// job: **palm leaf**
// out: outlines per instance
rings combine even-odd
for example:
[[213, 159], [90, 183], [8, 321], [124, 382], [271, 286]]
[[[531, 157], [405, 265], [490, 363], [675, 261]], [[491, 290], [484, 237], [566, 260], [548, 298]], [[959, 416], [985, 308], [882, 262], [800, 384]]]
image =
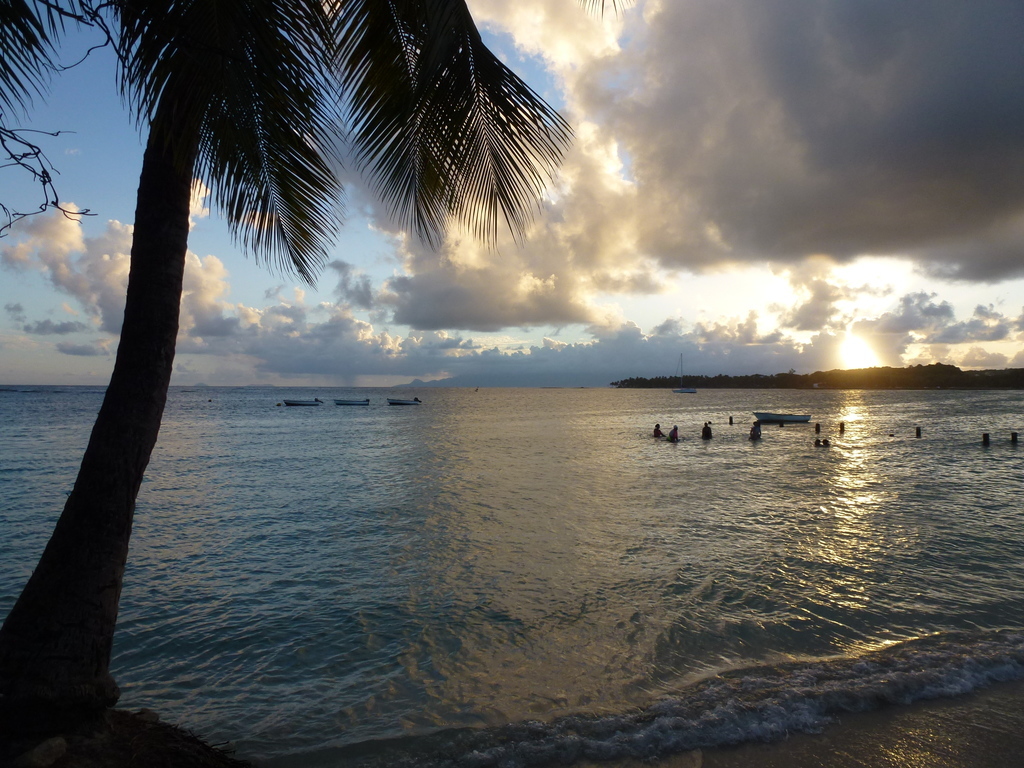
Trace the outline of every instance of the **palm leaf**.
[[349, 117], [359, 166], [366, 171], [394, 217], [435, 245], [454, 219], [464, 222], [478, 237], [493, 242], [501, 218], [516, 237], [524, 233], [536, 204], [572, 135], [567, 123], [485, 47], [463, 0], [380, 1], [339, 0], [339, 67], [348, 98]]
[[632, 4], [631, 0], [580, 0], [581, 5], [591, 13], [599, 11], [603, 18], [606, 7], [610, 4], [613, 11], [617, 14]]
[[30, 3], [26, 0], [0, 0], [0, 104], [10, 108], [24, 108], [33, 96], [44, 92], [54, 68], [55, 40], [64, 29], [65, 17], [71, 14], [71, 4], [55, 2], [50, 4]]
[[120, 4], [122, 88], [140, 121], [147, 121], [184, 164], [194, 162], [196, 174], [211, 187], [214, 205], [225, 215], [237, 240], [245, 249], [287, 271], [294, 270], [309, 283], [326, 261], [340, 218], [342, 187], [326, 158], [336, 149], [340, 116], [328, 96], [335, 90], [328, 62], [333, 41], [323, 3], [316, 0], [125, 0]]

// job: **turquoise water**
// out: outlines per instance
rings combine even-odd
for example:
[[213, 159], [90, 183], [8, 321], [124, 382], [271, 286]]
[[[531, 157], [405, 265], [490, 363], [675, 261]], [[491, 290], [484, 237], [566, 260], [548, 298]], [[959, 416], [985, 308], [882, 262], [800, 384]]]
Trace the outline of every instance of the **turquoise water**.
[[[1008, 438], [1024, 427], [1024, 393], [705, 390], [693, 395], [637, 390], [434, 390], [202, 388], [172, 390], [161, 436], [139, 499], [113, 664], [126, 707], [149, 707], [215, 741], [233, 740], [240, 754], [273, 765], [539, 765], [579, 758], [653, 758], [679, 750], [816, 728], [838, 711], [965, 692], [993, 680], [1020, 677], [1024, 662], [1024, 524], [1021, 514], [1024, 455]], [[0, 392], [0, 615], [5, 615], [37, 559], [69, 488], [103, 393], [79, 388], [23, 388]], [[811, 413], [811, 425], [766, 426], [760, 443], [746, 439], [754, 411]], [[649, 438], [654, 423], [679, 426], [683, 441], [674, 445]], [[317, 408], [278, 407], [284, 397], [326, 400]], [[335, 407], [332, 397], [371, 398], [371, 407]], [[386, 407], [386, 397], [421, 397], [422, 406]], [[813, 446], [815, 421], [832, 447]], [[715, 438], [699, 440], [701, 424], [711, 420]]]

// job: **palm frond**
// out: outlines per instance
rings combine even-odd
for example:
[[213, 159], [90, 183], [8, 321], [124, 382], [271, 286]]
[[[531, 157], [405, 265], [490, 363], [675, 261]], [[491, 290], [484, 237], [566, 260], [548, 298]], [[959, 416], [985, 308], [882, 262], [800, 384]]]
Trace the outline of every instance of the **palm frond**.
[[69, 4], [53, 3], [42, 4], [25, 0], [0, 0], [0, 104], [9, 108], [24, 108], [33, 96], [44, 92], [54, 68], [55, 42], [64, 29], [65, 14], [61, 10]]
[[323, 2], [315, 0], [124, 0], [120, 4], [122, 89], [138, 117], [186, 163], [195, 162], [195, 173], [211, 187], [214, 205], [224, 213], [239, 244], [259, 257], [310, 282], [325, 263], [339, 223], [342, 188], [327, 159], [336, 146], [340, 117], [330, 94], [336, 92], [328, 62], [333, 41]]
[[570, 127], [550, 106], [485, 47], [463, 0], [375, 1], [339, 0], [339, 64], [348, 99], [349, 117], [360, 167], [367, 172], [393, 215], [428, 241], [435, 244], [454, 219], [464, 222], [481, 239], [493, 241], [502, 218], [516, 237], [524, 233], [537, 202], [571, 138]]
[[579, 0], [581, 4], [590, 13], [599, 12], [602, 18], [609, 4], [616, 15], [632, 4], [631, 0]]

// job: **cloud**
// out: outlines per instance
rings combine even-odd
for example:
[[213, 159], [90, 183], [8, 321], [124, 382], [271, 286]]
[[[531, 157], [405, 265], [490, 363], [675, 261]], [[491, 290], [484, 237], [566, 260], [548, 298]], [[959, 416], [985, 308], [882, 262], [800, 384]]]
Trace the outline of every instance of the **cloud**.
[[194, 228], [198, 219], [207, 218], [211, 210], [206, 206], [206, 201], [211, 193], [210, 189], [198, 179], [194, 179], [192, 187], [190, 202], [189, 225], [190, 230]]
[[179, 337], [185, 336], [197, 339], [233, 335], [241, 325], [240, 317], [227, 314], [232, 309], [223, 299], [229, 289], [227, 269], [217, 257], [210, 255], [202, 259], [191, 252], [187, 252], [182, 292], [181, 317], [179, 324]]
[[[436, 252], [401, 232], [382, 208], [360, 192], [351, 196], [368, 200], [364, 207], [378, 232], [390, 237], [402, 267], [372, 299], [373, 309], [389, 311], [393, 322], [421, 330], [453, 329], [479, 331], [548, 326], [607, 324], [610, 310], [597, 302], [601, 294], [643, 295], [662, 291], [665, 281], [653, 261], [636, 251], [636, 191], [621, 180], [621, 162], [606, 143], [584, 131], [563, 168], [560, 190], [580, 190], [564, 197], [560, 191], [544, 203], [524, 243], [514, 243], [507, 232], [490, 248], [457, 229]], [[371, 306], [365, 285], [344, 267], [339, 272], [338, 296], [363, 309]], [[584, 194], [603, 201], [600, 205], [582, 204]], [[606, 207], [615, 214], [594, 215]]]
[[1005, 317], [991, 306], [979, 306], [975, 310], [973, 317], [967, 321], [951, 324], [928, 340], [940, 343], [959, 343], [989, 341], [1000, 341], [1009, 337], [1012, 327], [1013, 321]]
[[[86, 315], [94, 319], [99, 330], [115, 336], [119, 334], [123, 316], [130, 259], [132, 227], [113, 220], [108, 222], [102, 233], [95, 237], [82, 237], [80, 224], [57, 214], [48, 214], [32, 218], [30, 225], [18, 229], [18, 242], [0, 251], [6, 265], [20, 270], [35, 269], [40, 271], [54, 288], [72, 298]], [[227, 270], [217, 257], [209, 256], [202, 260], [189, 251], [186, 256], [179, 335], [197, 338], [230, 335], [243, 325], [244, 311], [226, 304], [223, 300], [229, 289]], [[45, 320], [24, 325], [25, 333], [44, 334], [68, 334], [82, 331], [91, 327], [79, 322], [56, 323]], [[8, 313], [17, 313], [19, 305], [8, 305]], [[63, 308], [70, 314], [77, 314], [66, 302]], [[66, 354], [85, 354], [82, 350]]]
[[[413, 272], [393, 276], [375, 293], [368, 277], [342, 261], [331, 266], [338, 279], [331, 301], [310, 301], [306, 290], [276, 286], [253, 305], [231, 302], [231, 276], [220, 258], [187, 253], [175, 377], [223, 383], [308, 382], [357, 385], [369, 381], [446, 380], [468, 386], [601, 386], [631, 376], [671, 376], [681, 353], [687, 373], [710, 375], [826, 370], [842, 366], [840, 349], [853, 309], [865, 295], [884, 303], [882, 311], [861, 312], [851, 329], [871, 345], [887, 364], [950, 362], [980, 367], [1004, 365], [1010, 353], [1005, 343], [1020, 329], [1021, 317], [1008, 317], [994, 304], [977, 304], [963, 320], [953, 305], [933, 291], [914, 291], [889, 299], [889, 286], [852, 284], [835, 276], [833, 261], [822, 257], [779, 269], [798, 293], [794, 301], [691, 322], [673, 314], [645, 327], [607, 312], [589, 300], [587, 275], [574, 279], [567, 267], [568, 287], [557, 274], [544, 277], [524, 270], [525, 265], [541, 265], [539, 253], [528, 249], [509, 258], [508, 267], [485, 268], [489, 255], [471, 242], [453, 240], [437, 255], [403, 244], [403, 261]], [[123, 293], [113, 302], [121, 278], [119, 254], [126, 253], [131, 229], [111, 221], [101, 237], [80, 239], [80, 251], [59, 252], [40, 239], [16, 269], [34, 269], [69, 296], [91, 322], [26, 321], [22, 304], [12, 302], [5, 307], [24, 333], [106, 333], [100, 341], [67, 340], [55, 348], [64, 355], [109, 355], [117, 335], [103, 319], [123, 306]], [[465, 326], [477, 321], [482, 329], [501, 328], [532, 305], [538, 318], [586, 325], [584, 335], [549, 332], [539, 341], [534, 337], [474, 338]], [[395, 312], [388, 322], [370, 322], [356, 313], [365, 304]], [[419, 311], [421, 324], [435, 327], [392, 330], [389, 322]], [[467, 285], [479, 285], [478, 294], [459, 295]], [[442, 327], [448, 312], [455, 329]], [[428, 301], [432, 285], [437, 306]], [[997, 351], [986, 345], [1000, 341]]]
[[13, 321], [20, 322], [24, 321], [25, 313], [23, 305], [20, 303], [9, 303], [5, 304], [4, 308]]
[[[34, 216], [18, 221], [11, 233], [17, 233], [17, 237], [12, 236], [0, 249], [0, 264], [9, 269], [20, 270], [31, 268], [39, 269], [44, 266], [37, 258], [37, 249], [44, 244], [47, 258], [55, 263], [59, 272], [59, 264], [71, 254], [82, 250], [84, 246], [80, 223], [72, 218], [63, 215], [57, 212]], [[64, 207], [70, 211], [77, 211], [78, 207], [68, 202]], [[59, 273], [55, 280], [60, 279]]]
[[779, 306], [773, 307], [779, 314], [779, 326], [802, 331], [814, 331], [834, 325], [839, 310], [836, 303], [845, 300], [850, 300], [855, 293], [834, 282], [831, 273], [833, 262], [829, 259], [821, 257], [807, 259], [789, 270], [789, 279], [796, 295], [802, 298], [802, 303], [792, 307]]
[[649, 2], [636, 12], [621, 54], [584, 60], [572, 101], [582, 113], [595, 116], [623, 147], [644, 203], [645, 226], [638, 246], [667, 266], [706, 270], [727, 261], [790, 261], [822, 253], [841, 261], [865, 254], [905, 254], [937, 273], [964, 279], [996, 280], [1024, 273], [1024, 185], [1024, 55], [1018, 42], [1024, 9], [1019, 3], [995, 2], [973, 5], [969, 14], [955, 1], [930, 3], [925, 14], [916, 6], [858, 0], [723, 0], [691, 3]]
[[327, 267], [337, 273], [338, 281], [335, 291], [335, 295], [345, 302], [362, 309], [371, 310], [374, 306], [374, 299], [372, 286], [369, 277], [364, 274], [359, 274], [357, 269], [352, 265], [340, 260], [336, 260], [328, 263]]
[[969, 368], [1007, 368], [1008, 358], [1005, 354], [987, 351], [980, 347], [971, 347], [961, 360], [959, 365]]
[[40, 335], [66, 335], [71, 333], [75, 333], [87, 330], [90, 327], [83, 323], [75, 321], [68, 321], [56, 323], [48, 319], [24, 325], [22, 329], [25, 333]]
[[551, 326], [615, 327], [623, 319], [608, 297], [656, 296], [676, 275], [771, 263], [789, 277], [802, 302], [776, 308], [782, 327], [805, 334], [842, 331], [857, 316], [857, 297], [885, 292], [879, 284], [843, 285], [828, 275], [828, 269], [874, 253], [915, 261], [926, 274], [944, 279], [996, 281], [1024, 273], [1024, 105], [1024, 65], [1014, 32], [1024, 12], [1012, 3], [986, 3], [965, 14], [956, 2], [934, 2], [926, 15], [906, 6], [859, 0], [732, 0], [686, 3], [650, 2], [603, 19], [570, 4], [532, 0], [514, 4], [477, 0], [472, 6], [478, 20], [498, 33], [499, 49], [514, 41], [517, 63], [532, 74], [543, 61], [540, 88], [563, 100], [577, 136], [524, 244], [518, 247], [505, 238], [491, 251], [456, 232], [437, 254], [402, 236], [357, 180], [353, 188], [377, 229], [393, 236], [402, 269], [374, 296], [342, 266], [336, 295], [357, 308], [375, 307], [375, 322], [386, 319], [421, 330], [493, 331]]
[[61, 342], [56, 345], [56, 349], [63, 354], [73, 356], [106, 356], [110, 355], [109, 349], [102, 344], [74, 344]]
[[437, 269], [412, 276], [398, 276], [390, 279], [380, 297], [381, 302], [393, 309], [393, 321], [422, 330], [453, 328], [482, 331], [496, 331], [511, 326], [561, 325], [574, 323], [587, 324], [596, 318], [573, 294], [571, 280], [568, 286], [555, 274], [541, 275], [514, 270], [466, 269], [456, 276], [451, 266], [439, 265]]
[[[910, 344], [930, 345], [932, 355], [948, 358], [948, 345], [1000, 341], [1009, 338], [1015, 322], [990, 306], [977, 306], [970, 320], [957, 321], [953, 306], [947, 301], [936, 302], [934, 293], [917, 292], [900, 297], [898, 308], [874, 318], [860, 320], [853, 325], [854, 333], [867, 341], [886, 365], [902, 365]], [[980, 359], [975, 352], [973, 359]], [[982, 366], [980, 362], [971, 366]]]
[[0, 260], [8, 267], [20, 270], [33, 269], [41, 271], [55, 289], [74, 298], [90, 316], [97, 319], [100, 329], [108, 333], [118, 334], [123, 319], [124, 297], [127, 284], [132, 227], [111, 220], [99, 237], [83, 238], [80, 223], [55, 212], [35, 217], [17, 229], [18, 242], [0, 249]]
[[514, 3], [508, 3], [501, 0], [475, 0], [471, 4], [475, 22], [491, 31], [502, 30], [511, 33], [520, 52], [530, 56], [542, 57], [562, 76], [568, 76], [581, 60], [612, 55], [619, 50], [618, 38], [625, 20], [616, 14], [597, 15], [584, 12], [579, 4], [554, 2], [547, 0], [524, 0]]

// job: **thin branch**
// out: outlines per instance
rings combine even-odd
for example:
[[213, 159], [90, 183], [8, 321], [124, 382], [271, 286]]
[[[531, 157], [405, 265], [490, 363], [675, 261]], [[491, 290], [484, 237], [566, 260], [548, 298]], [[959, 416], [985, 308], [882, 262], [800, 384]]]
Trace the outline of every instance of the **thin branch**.
[[8, 235], [14, 223], [29, 216], [36, 215], [51, 209], [59, 210], [65, 217], [77, 221], [82, 216], [94, 215], [88, 209], [72, 210], [61, 204], [52, 178], [59, 173], [50, 162], [41, 148], [27, 138], [26, 134], [32, 133], [55, 137], [67, 132], [50, 132], [28, 129], [10, 129], [0, 124], [0, 150], [6, 154], [6, 161], [0, 160], [0, 171], [10, 168], [17, 168], [27, 173], [40, 188], [43, 200], [35, 210], [27, 211], [13, 210], [0, 201], [0, 239]]
[[[23, 50], [10, 71], [30, 73], [26, 84], [14, 79], [14, 92], [2, 99], [7, 105], [16, 106], [30, 90], [44, 92], [49, 73], [60, 73], [79, 65], [95, 51], [108, 46], [116, 48], [105, 14], [115, 5], [111, 0], [101, 0], [97, 3], [87, 0], [35, 0], [35, 5], [42, 10], [39, 16], [16, 17], [21, 24]], [[11, 169], [23, 172], [38, 186], [42, 200], [35, 210], [21, 212], [0, 201], [0, 238], [7, 236], [16, 221], [52, 209], [59, 210], [64, 216], [77, 220], [83, 215], [93, 215], [86, 209], [74, 210], [61, 203], [54, 181], [59, 173], [49, 161], [41, 147], [27, 137], [32, 134], [56, 137], [66, 132], [8, 128], [0, 109], [0, 171]], [[104, 42], [90, 47], [78, 61], [68, 65], [57, 64], [52, 55], [56, 40], [65, 29], [68, 21], [80, 26], [99, 28]], [[18, 38], [11, 38], [11, 45], [18, 45]]]

